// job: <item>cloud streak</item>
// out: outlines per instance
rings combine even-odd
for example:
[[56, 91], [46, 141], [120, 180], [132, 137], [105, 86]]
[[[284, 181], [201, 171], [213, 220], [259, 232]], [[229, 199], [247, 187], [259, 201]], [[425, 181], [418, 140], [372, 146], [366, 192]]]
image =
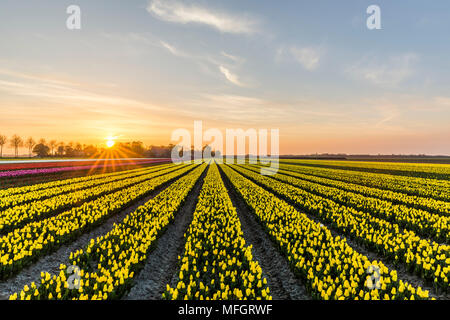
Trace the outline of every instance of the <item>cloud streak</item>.
[[168, 1], [155, 0], [148, 2], [147, 11], [160, 20], [181, 24], [192, 24], [205, 25], [211, 27], [224, 33], [241, 34], [251, 34], [256, 32], [258, 24], [256, 20], [245, 16], [239, 16], [202, 7], [195, 5], [186, 5], [180, 2], [174, 1]]
[[84, 89], [75, 83], [38, 75], [19, 73], [1, 69], [0, 73], [14, 78], [10, 80], [4, 80], [0, 79], [0, 91], [17, 96], [30, 97], [34, 99], [63, 102], [67, 105], [74, 105], [79, 106], [94, 103], [97, 109], [103, 107], [110, 112], [112, 106], [118, 107], [122, 107], [126, 106], [132, 108], [136, 108], [148, 110], [161, 110], [161, 107], [144, 103], [136, 100], [110, 95], [94, 93]]
[[285, 61], [291, 62], [293, 61], [300, 64], [303, 68], [309, 71], [312, 71], [318, 68], [322, 59], [324, 55], [325, 51], [323, 47], [305, 46], [306, 47], [290, 46], [281, 46], [276, 50], [275, 57], [275, 62], [278, 63]]
[[[199, 64], [204, 72], [217, 77], [219, 71], [225, 78], [227, 80], [238, 87], [249, 87], [248, 83], [244, 83], [236, 73], [230, 70], [230, 65], [235, 69], [245, 61], [242, 57], [222, 51], [218, 54], [214, 55], [210, 54], [202, 54], [200, 55], [191, 53], [178, 46], [163, 40], [161, 40], [149, 33], [145, 34], [134, 33], [120, 34], [102, 33], [101, 35], [108, 39], [125, 43], [136, 43], [133, 45], [150, 46], [162, 49], [177, 57], [189, 60]], [[135, 51], [140, 52], [144, 51], [141, 47], [136, 47]], [[3, 72], [0, 68], [0, 74]]]
[[221, 54], [223, 56], [236, 63], [241, 63], [245, 60], [243, 58], [230, 54], [226, 52], [222, 51]]
[[307, 47], [303, 48], [291, 47], [290, 52], [296, 61], [302, 65], [305, 69], [311, 71], [316, 69], [319, 65], [320, 60], [322, 55], [320, 51], [320, 50], [317, 49], [312, 47]]
[[168, 44], [167, 42], [161, 41], [161, 43], [162, 47], [166, 49], [172, 54], [179, 57], [186, 57], [186, 54], [182, 52], [176, 48], [172, 45]]
[[230, 71], [225, 67], [221, 65], [219, 67], [220, 72], [224, 75], [227, 80], [233, 84], [242, 87], [246, 87], [246, 85], [240, 81], [239, 77], [235, 74]]
[[400, 116], [400, 112], [395, 104], [389, 103], [388, 104], [380, 105], [376, 107], [376, 109], [380, 114], [381, 118], [375, 125], [375, 127], [380, 127], [390, 122]]
[[415, 65], [419, 59], [418, 55], [411, 53], [407, 53], [401, 55], [390, 57], [386, 61], [382, 62], [375, 59], [368, 59], [366, 58], [359, 61], [350, 67], [347, 72], [355, 78], [364, 80], [380, 86], [384, 86], [393, 87], [397, 86], [411, 77], [415, 71]]

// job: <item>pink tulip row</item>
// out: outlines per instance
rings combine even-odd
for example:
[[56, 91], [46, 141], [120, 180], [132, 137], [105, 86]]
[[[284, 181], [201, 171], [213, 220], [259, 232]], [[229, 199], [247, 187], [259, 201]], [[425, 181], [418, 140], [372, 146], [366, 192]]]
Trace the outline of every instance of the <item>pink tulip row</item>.
[[29, 175], [42, 174], [46, 174], [62, 172], [82, 170], [101, 169], [101, 168], [126, 166], [131, 165], [137, 165], [153, 163], [158, 163], [167, 162], [171, 159], [154, 159], [156, 160], [138, 161], [134, 162], [118, 163], [98, 164], [94, 165], [74, 166], [63, 167], [49, 168], [39, 168], [20, 170], [4, 171], [0, 171], [0, 178], [6, 177], [10, 177], [10, 178]]

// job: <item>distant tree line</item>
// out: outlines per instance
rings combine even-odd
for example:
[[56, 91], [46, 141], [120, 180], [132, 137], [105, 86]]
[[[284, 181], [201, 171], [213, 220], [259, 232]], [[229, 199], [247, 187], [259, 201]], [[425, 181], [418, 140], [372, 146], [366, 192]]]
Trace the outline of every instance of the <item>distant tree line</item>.
[[60, 142], [56, 140], [52, 140], [48, 141], [42, 138], [37, 141], [32, 137], [25, 139], [16, 134], [15, 134], [9, 138], [4, 135], [0, 134], [0, 157], [3, 157], [3, 148], [8, 145], [14, 150], [14, 157], [19, 157], [19, 149], [25, 147], [26, 147], [28, 156], [33, 157], [35, 156], [40, 157], [89, 157], [99, 153], [99, 149], [92, 145], [87, 145], [79, 143], [70, 142], [68, 143]]
[[72, 142], [66, 143], [55, 140], [38, 139], [37, 141], [32, 137], [25, 139], [16, 134], [8, 138], [4, 135], [0, 135], [0, 157], [3, 157], [3, 150], [4, 146], [10, 146], [14, 151], [14, 156], [19, 158], [19, 149], [26, 147], [29, 157], [66, 157], [70, 158], [75, 157], [87, 157], [91, 158], [100, 157], [149, 157], [170, 158], [174, 144], [156, 146], [156, 145], [145, 146], [142, 141], [122, 142], [117, 142], [112, 148], [100, 148], [91, 144], [87, 145], [76, 142]]

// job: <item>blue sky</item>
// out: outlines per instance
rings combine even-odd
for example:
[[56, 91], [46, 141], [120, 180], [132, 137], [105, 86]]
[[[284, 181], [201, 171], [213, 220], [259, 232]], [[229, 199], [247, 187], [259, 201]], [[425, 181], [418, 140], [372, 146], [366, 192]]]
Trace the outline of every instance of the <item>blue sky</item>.
[[[147, 143], [168, 143], [172, 129], [182, 127], [191, 128], [194, 120], [203, 120], [205, 127], [232, 128], [280, 128], [281, 153], [345, 152], [350, 153], [411, 153], [450, 154], [450, 61], [449, 57], [450, 3], [446, 1], [254, 1], [163, 1], [159, 0], [101, 1], [45, 1], [1, 0], [0, 5], [0, 98], [0, 133], [28, 135], [95, 143], [109, 135], [119, 136], [123, 139], [139, 139]], [[368, 30], [366, 7], [375, 3], [381, 7], [381, 30]], [[66, 8], [73, 3], [81, 7], [81, 30], [68, 30]]]

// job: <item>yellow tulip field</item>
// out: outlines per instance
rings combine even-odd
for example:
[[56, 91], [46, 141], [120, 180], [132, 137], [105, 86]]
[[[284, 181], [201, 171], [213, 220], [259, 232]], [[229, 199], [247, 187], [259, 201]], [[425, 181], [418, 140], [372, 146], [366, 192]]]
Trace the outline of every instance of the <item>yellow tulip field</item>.
[[[167, 300], [260, 300], [283, 299], [286, 295], [319, 300], [437, 300], [450, 298], [450, 166], [443, 165], [320, 160], [301, 160], [285, 159], [267, 175], [261, 175], [262, 163], [240, 164], [210, 162], [178, 164], [158, 164], [136, 169], [57, 180], [0, 190], [0, 298], [14, 300], [69, 300], [146, 299], [148, 295]], [[259, 236], [268, 241], [257, 241]]]

